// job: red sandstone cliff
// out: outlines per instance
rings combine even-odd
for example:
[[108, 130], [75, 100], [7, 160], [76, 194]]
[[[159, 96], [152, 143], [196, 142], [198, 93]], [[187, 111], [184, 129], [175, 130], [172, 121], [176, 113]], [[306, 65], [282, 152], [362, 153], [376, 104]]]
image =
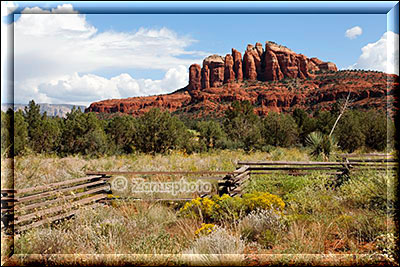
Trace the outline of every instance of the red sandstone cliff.
[[264, 49], [261, 43], [258, 43], [254, 46], [249, 43], [242, 59], [240, 52], [232, 48], [232, 54], [227, 54], [224, 58], [217, 55], [212, 55], [204, 59], [202, 69], [199, 64], [194, 64], [190, 67], [189, 84], [188, 90], [205, 89], [211, 87], [217, 87], [227, 83], [231, 83], [236, 79], [240, 82], [243, 78], [248, 80], [271, 81], [278, 81], [287, 78], [298, 78], [303, 79], [314, 76], [312, 73], [319, 71], [337, 71], [336, 64], [329, 62], [324, 62], [316, 58], [310, 59], [303, 55], [297, 54], [291, 50], [283, 46], [270, 42], [266, 42]]
[[330, 109], [334, 102], [352, 92], [353, 106], [367, 108], [392, 108], [391, 103], [393, 99], [394, 88], [398, 85], [398, 76], [375, 72], [357, 71], [338, 71], [335, 63], [322, 61], [316, 58], [308, 58], [285, 47], [271, 42], [266, 42], [264, 50], [262, 44], [248, 45], [242, 59], [241, 53], [235, 49], [224, 57], [217, 55], [212, 55], [204, 59], [202, 66], [194, 64], [189, 67], [189, 85], [171, 94], [145, 97], [136, 97], [114, 100], [106, 100], [92, 103], [86, 111], [91, 112], [103, 112], [107, 113], [120, 112], [138, 115], [145, 113], [153, 107], [157, 107], [175, 112], [189, 113], [195, 116], [211, 115], [220, 116], [233, 100], [248, 100], [255, 105], [255, 111], [260, 115], [265, 115], [268, 111], [286, 112], [294, 108], [313, 109]]

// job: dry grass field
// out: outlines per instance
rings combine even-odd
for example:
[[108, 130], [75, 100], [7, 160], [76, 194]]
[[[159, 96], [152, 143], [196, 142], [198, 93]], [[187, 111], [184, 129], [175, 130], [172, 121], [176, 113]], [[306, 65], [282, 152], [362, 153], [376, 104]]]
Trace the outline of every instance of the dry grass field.
[[[333, 189], [327, 185], [330, 179], [328, 175], [316, 172], [303, 176], [293, 176], [282, 174], [253, 176], [243, 191], [248, 194], [269, 193], [284, 203], [284, 209], [278, 214], [272, 209], [255, 209], [249, 213], [231, 217], [222, 215], [230, 212], [235, 215], [234, 208], [241, 204], [233, 198], [226, 202], [214, 199], [208, 207], [198, 205], [199, 208], [208, 208], [208, 217], [198, 215], [195, 209], [190, 216], [182, 212], [184, 203], [135, 201], [120, 199], [112, 200], [109, 205], [102, 205], [94, 209], [81, 209], [73, 219], [28, 230], [15, 238], [15, 254], [239, 254], [316, 254], [333, 255], [340, 254], [359, 254], [378, 255], [381, 260], [393, 261], [394, 246], [393, 193], [392, 191], [395, 176], [384, 172], [365, 171], [352, 175], [351, 179], [338, 188]], [[256, 160], [310, 160], [307, 151], [296, 149], [284, 149], [278, 148], [269, 153], [259, 152], [247, 153], [240, 151], [218, 151], [201, 154], [188, 155], [176, 152], [166, 155], [145, 155], [115, 156], [99, 158], [86, 158], [79, 156], [62, 158], [45, 155], [17, 157], [15, 161], [15, 188], [20, 189], [84, 176], [86, 171], [199, 171], [203, 170], [222, 171], [234, 171], [237, 161]], [[217, 203], [229, 203], [226, 207], [221, 208]], [[202, 263], [206, 264], [211, 258], [202, 258]], [[254, 198], [254, 202], [271, 200]]]

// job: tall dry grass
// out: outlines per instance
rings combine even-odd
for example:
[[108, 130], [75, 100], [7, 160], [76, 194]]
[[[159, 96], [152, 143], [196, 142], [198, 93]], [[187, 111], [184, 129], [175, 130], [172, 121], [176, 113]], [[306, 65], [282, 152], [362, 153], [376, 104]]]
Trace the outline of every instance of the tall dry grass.
[[[263, 152], [257, 152], [245, 153], [241, 151], [220, 150], [204, 153], [196, 153], [188, 155], [181, 152], [174, 151], [166, 155], [157, 154], [159, 155], [138, 154], [115, 156], [107, 156], [99, 158], [90, 158], [79, 156], [69, 156], [64, 158], [60, 158], [55, 156], [37, 155], [31, 155], [15, 158], [15, 165], [14, 169], [15, 177], [15, 188], [25, 188], [74, 178], [84, 176], [86, 171], [230, 171], [234, 170], [238, 161], [265, 160], [309, 160], [307, 154], [298, 149], [286, 149], [278, 148], [269, 153]], [[2, 159], [2, 165], [4, 160], [6, 159]]]
[[[102, 254], [134, 253], [141, 254], [190, 253], [219, 253], [215, 251], [228, 251], [221, 239], [237, 245], [238, 251], [257, 253], [321, 254], [342, 253], [362, 253], [387, 255], [387, 259], [392, 259], [394, 251], [393, 239], [393, 215], [387, 212], [385, 204], [391, 195], [385, 192], [385, 183], [393, 184], [393, 177], [367, 172], [342, 185], [339, 189], [333, 190], [326, 185], [330, 178], [320, 173], [314, 173], [308, 176], [268, 175], [253, 176], [246, 188], [247, 192], [262, 191], [278, 195], [285, 201], [284, 229], [271, 228], [269, 233], [247, 221], [240, 226], [222, 221], [218, 223], [223, 229], [219, 235], [200, 238], [194, 234], [201, 226], [202, 220], [178, 217], [176, 206], [157, 203], [114, 201], [112, 206], [101, 206], [95, 209], [83, 209], [71, 220], [66, 220], [50, 226], [44, 226], [27, 231], [16, 238], [15, 252], [25, 254], [65, 254], [69, 253]], [[177, 152], [166, 155], [136, 155], [114, 156], [94, 159], [77, 156], [62, 158], [47, 156], [28, 156], [15, 158], [15, 180], [16, 188], [22, 188], [79, 177], [92, 170], [113, 171], [199, 171], [203, 170], [224, 171], [231, 171], [235, 169], [237, 161], [272, 160], [310, 160], [306, 152], [298, 149], [279, 149], [267, 153], [259, 152], [245, 153], [241, 151], [216, 151], [208, 153], [187, 155]], [[260, 226], [268, 220], [260, 219]], [[215, 246], [215, 242], [219, 242], [220, 247]], [[248, 238], [250, 232], [254, 238]], [[210, 262], [205, 257], [204, 262]]]

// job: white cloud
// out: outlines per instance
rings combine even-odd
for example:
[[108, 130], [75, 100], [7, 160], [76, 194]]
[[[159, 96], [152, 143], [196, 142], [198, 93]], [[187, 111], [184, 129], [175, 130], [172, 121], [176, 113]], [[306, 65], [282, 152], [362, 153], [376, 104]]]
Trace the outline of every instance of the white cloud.
[[[65, 4], [49, 11], [43, 10], [37, 7], [24, 9], [20, 17], [14, 24], [15, 102], [26, 102], [25, 99], [40, 99], [50, 101], [60, 101], [69, 102], [81, 95], [87, 101], [93, 101], [109, 97], [127, 97], [136, 92], [145, 95], [157, 93], [167, 93], [182, 86], [183, 81], [187, 82], [187, 69], [191, 63], [199, 63], [205, 55], [210, 53], [188, 50], [188, 47], [196, 41], [188, 36], [182, 36], [167, 28], [153, 29], [140, 28], [129, 32], [106, 31], [101, 32], [87, 21], [85, 16], [81, 14], [54, 14], [66, 11], [73, 11], [72, 6]], [[100, 72], [108, 69], [119, 70], [123, 73], [127, 69], [161, 70], [166, 72], [163, 80], [151, 80], [138, 77], [134, 79], [127, 74], [123, 74], [109, 79], [88, 73]], [[55, 90], [61, 90], [64, 94], [58, 94]], [[102, 86], [101, 82], [111, 86], [106, 89], [106, 85]], [[76, 73], [86, 73], [81, 77]], [[190, 55], [193, 60], [186, 56]]]
[[351, 28], [347, 30], [346, 29], [345, 36], [348, 37], [350, 39], [354, 39], [358, 36], [362, 34], [362, 28], [358, 26], [354, 26], [356, 27]]
[[[39, 84], [36, 94], [41, 97], [41, 101], [55, 103], [67, 103], [64, 96], [69, 95], [68, 102], [79, 104], [88, 105], [92, 102], [101, 99], [122, 98], [136, 96], [151, 95], [160, 94], [184, 87], [188, 82], [188, 71], [186, 67], [181, 65], [176, 68], [172, 68], [166, 72], [165, 76], [161, 80], [141, 79], [134, 79], [128, 73], [123, 73], [109, 79], [92, 74], [80, 75], [76, 73], [67, 76], [59, 80], [53, 80], [47, 83]], [[28, 97], [25, 102], [29, 101]]]
[[50, 10], [45, 10], [38, 7], [34, 7], [32, 8], [27, 7], [20, 13], [27, 14], [48, 14], [52, 13], [57, 14], [69, 13], [70, 14], [74, 13], [77, 14], [78, 12], [74, 10], [72, 5], [70, 4], [65, 4], [61, 5], [58, 5], [57, 8], [52, 8], [50, 12]]
[[352, 69], [358, 69], [375, 70], [382, 71], [387, 73], [399, 75], [399, 34], [389, 31], [384, 33], [380, 39], [374, 43], [370, 43], [366, 45], [361, 49], [362, 53], [357, 62], [348, 68]]

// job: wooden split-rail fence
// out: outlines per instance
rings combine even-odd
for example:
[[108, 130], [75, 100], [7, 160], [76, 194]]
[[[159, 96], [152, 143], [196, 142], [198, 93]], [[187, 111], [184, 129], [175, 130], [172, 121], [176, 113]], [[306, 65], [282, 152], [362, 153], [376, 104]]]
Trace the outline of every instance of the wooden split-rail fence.
[[[342, 154], [339, 162], [312, 162], [290, 161], [261, 161], [239, 162], [236, 170], [232, 172], [214, 171], [186, 172], [182, 171], [168, 172], [145, 172], [141, 171], [133, 172], [88, 172], [86, 177], [74, 179], [56, 183], [18, 190], [8, 189], [1, 189], [1, 221], [6, 233], [18, 233], [28, 229], [72, 216], [78, 212], [80, 207], [92, 207], [113, 197], [109, 180], [116, 175], [198, 175], [202, 176], [190, 179], [218, 180], [218, 194], [228, 194], [232, 196], [241, 195], [246, 182], [254, 175], [271, 175], [279, 173], [284, 173], [297, 176], [309, 174], [313, 172], [320, 172], [337, 177], [349, 176], [353, 172], [362, 170], [391, 171], [398, 169], [397, 161], [394, 157], [383, 154], [366, 154], [362, 155]], [[159, 198], [152, 201], [187, 201], [193, 198]], [[206, 197], [210, 194], [204, 194], [199, 197]]]
[[18, 233], [30, 228], [38, 226], [61, 219], [74, 215], [80, 207], [86, 206], [91, 207], [97, 205], [99, 200], [106, 199], [111, 188], [103, 176], [96, 175], [92, 175], [71, 180], [18, 190], [8, 189], [1, 189], [1, 217], [2, 227], [8, 232]]
[[337, 156], [341, 161], [333, 162], [299, 161], [261, 161], [237, 162], [238, 168], [234, 173], [235, 175], [226, 178], [225, 186], [223, 188], [227, 194], [233, 196], [241, 194], [246, 182], [254, 175], [273, 175], [279, 173], [284, 173], [288, 175], [299, 176], [307, 175], [313, 172], [322, 172], [333, 177], [332, 186], [339, 186], [344, 181], [350, 178], [350, 174], [354, 172], [370, 170], [379, 171], [385, 171], [389, 172], [396, 171], [398, 167], [398, 162], [396, 158], [388, 154], [370, 153], [372, 154], [341, 154]]

